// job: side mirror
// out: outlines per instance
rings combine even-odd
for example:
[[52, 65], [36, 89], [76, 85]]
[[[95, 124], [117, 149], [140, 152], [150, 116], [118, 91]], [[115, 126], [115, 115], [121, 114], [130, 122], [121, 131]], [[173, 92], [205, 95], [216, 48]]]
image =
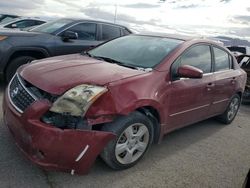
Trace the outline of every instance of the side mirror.
[[17, 25], [16, 24], [12, 24], [11, 27], [12, 28], [17, 28]]
[[177, 71], [179, 77], [184, 78], [202, 78], [203, 76], [203, 71], [195, 67], [188, 65], [182, 65], [184, 66], [180, 66]]
[[63, 41], [73, 40], [78, 39], [78, 34], [76, 32], [70, 31], [65, 31], [62, 36]]

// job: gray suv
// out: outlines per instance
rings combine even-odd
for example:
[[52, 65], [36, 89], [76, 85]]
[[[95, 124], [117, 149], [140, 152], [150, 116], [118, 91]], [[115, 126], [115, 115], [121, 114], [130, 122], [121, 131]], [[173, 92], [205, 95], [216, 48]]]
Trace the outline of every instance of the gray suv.
[[0, 31], [0, 73], [6, 81], [10, 81], [10, 80], [16, 71], [18, 67], [31, 61], [37, 59], [60, 55], [78, 53], [94, 47], [106, 41], [126, 35], [131, 34], [131, 31], [127, 28], [123, 26], [104, 22], [88, 20], [61, 19], [44, 24], [28, 31]]

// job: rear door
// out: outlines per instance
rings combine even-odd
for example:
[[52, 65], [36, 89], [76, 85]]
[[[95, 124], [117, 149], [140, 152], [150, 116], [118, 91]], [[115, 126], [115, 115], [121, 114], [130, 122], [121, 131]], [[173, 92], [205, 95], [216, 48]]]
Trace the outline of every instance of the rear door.
[[228, 52], [223, 49], [219, 47], [213, 47], [214, 61], [214, 69], [215, 87], [214, 91], [213, 102], [211, 107], [211, 111], [215, 114], [219, 114], [224, 112], [227, 106], [229, 101], [231, 98], [236, 92], [237, 83], [238, 75], [238, 71], [233, 69], [232, 56]]
[[[210, 108], [212, 101], [214, 83], [212, 71], [212, 63], [211, 46], [204, 44], [200, 44], [190, 48], [182, 55], [176, 60], [172, 66], [171, 71], [173, 81], [170, 85], [170, 94], [168, 104], [169, 108], [168, 117], [168, 124], [167, 128], [174, 129], [199, 121], [206, 118], [210, 115]], [[179, 66], [183, 65], [190, 65], [200, 69], [204, 72], [203, 78], [199, 79], [188, 79], [178, 78], [178, 75], [176, 73]]]

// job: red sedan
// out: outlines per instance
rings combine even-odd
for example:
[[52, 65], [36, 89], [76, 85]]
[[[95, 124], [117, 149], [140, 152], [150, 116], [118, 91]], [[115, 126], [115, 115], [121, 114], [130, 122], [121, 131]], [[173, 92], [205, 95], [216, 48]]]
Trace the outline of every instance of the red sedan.
[[123, 169], [131, 167], [140, 160], [153, 142], [159, 143], [166, 133], [205, 119], [216, 116], [221, 122], [228, 124], [233, 121], [239, 108], [246, 81], [246, 74], [239, 66], [235, 59], [228, 50], [216, 43], [205, 39], [190, 39], [182, 37], [131, 35], [113, 40], [85, 53], [55, 57], [36, 61], [20, 68], [10, 82], [5, 94], [3, 108], [5, 122], [13, 136], [18, 146], [29, 159], [43, 168], [58, 170], [74, 173], [86, 174], [98, 155], [113, 169]]

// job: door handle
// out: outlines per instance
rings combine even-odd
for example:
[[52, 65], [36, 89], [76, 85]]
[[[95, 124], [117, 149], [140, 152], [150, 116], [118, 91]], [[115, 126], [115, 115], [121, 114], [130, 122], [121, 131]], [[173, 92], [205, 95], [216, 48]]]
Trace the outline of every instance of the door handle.
[[236, 77], [233, 77], [230, 82], [232, 82], [230, 83], [234, 85], [236, 82]]
[[206, 87], [207, 89], [207, 91], [209, 91], [216, 85], [213, 83], [208, 83]]

